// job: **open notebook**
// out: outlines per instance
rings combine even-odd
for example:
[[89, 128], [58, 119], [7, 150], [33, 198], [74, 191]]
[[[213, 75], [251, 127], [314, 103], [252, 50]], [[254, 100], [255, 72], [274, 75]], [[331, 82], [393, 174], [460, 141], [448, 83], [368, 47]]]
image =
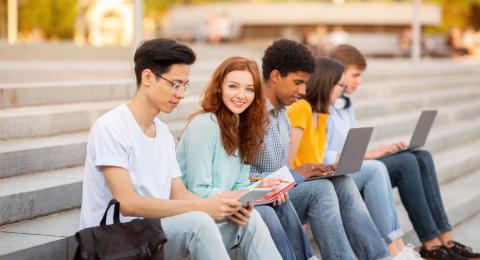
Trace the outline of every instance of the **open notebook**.
[[[288, 168], [288, 167], [285, 166], [265, 177], [266, 178], [281, 178], [281, 179], [286, 182], [281, 182], [280, 184], [280, 188], [272, 195], [271, 196], [256, 200], [254, 204], [255, 205], [259, 205], [268, 204], [274, 202], [282, 192], [285, 192], [289, 190], [293, 187], [294, 187], [296, 183]], [[254, 188], [258, 185], [258, 181], [250, 187]]]

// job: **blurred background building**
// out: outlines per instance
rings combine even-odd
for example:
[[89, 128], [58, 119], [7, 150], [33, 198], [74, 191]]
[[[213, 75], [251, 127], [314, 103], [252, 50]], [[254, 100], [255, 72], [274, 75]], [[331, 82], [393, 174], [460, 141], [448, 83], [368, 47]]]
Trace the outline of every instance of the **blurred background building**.
[[[358, 1], [352, 0], [296, 1], [270, 1], [266, 0], [236, 1], [202, 0], [144, 0], [143, 7], [142, 32], [145, 38], [162, 36], [187, 41], [218, 43], [227, 42], [263, 43], [281, 37], [296, 39], [310, 45], [314, 51], [320, 54], [331, 45], [346, 42], [356, 45], [366, 53], [373, 56], [407, 56], [410, 52], [412, 40], [412, 21], [414, 14], [413, 1], [389, 0]], [[131, 46], [134, 41], [134, 0], [0, 0], [0, 40], [11, 43], [59, 42], [66, 41], [81, 45], [104, 46]], [[419, 21], [422, 37], [422, 54], [432, 56], [446, 56], [476, 54], [479, 45], [480, 13], [480, 0], [423, 0], [419, 8]]]

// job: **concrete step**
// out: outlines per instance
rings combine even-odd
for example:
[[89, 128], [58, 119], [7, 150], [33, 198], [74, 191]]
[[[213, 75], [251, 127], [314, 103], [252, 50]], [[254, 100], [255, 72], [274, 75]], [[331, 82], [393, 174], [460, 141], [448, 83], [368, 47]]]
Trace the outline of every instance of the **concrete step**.
[[[126, 99], [132, 96], [136, 89], [136, 85], [134, 79], [118, 79], [114, 80], [100, 79], [94, 80], [80, 80], [58, 81], [31, 82], [9, 83], [0, 83], [0, 109], [5, 108], [59, 104], [82, 102], [88, 102], [121, 99]], [[203, 91], [209, 78], [206, 76], [192, 76], [190, 79], [192, 86], [190, 93], [193, 95], [200, 95]]]
[[[474, 117], [457, 121], [451, 124], [447, 124], [433, 127], [427, 139], [426, 149], [432, 152], [440, 151], [456, 147], [480, 138], [480, 117]], [[413, 127], [409, 133], [377, 140], [374, 141], [369, 144], [370, 149], [377, 147], [383, 144], [390, 144], [402, 141], [408, 145], [414, 130]]]
[[[372, 142], [378, 140], [400, 135], [407, 133], [412, 133], [415, 126], [422, 111], [418, 110], [419, 111], [411, 111], [401, 112], [394, 114], [381, 115], [365, 118], [359, 118], [359, 126], [371, 126], [375, 128], [372, 138]], [[435, 105], [423, 107], [422, 110], [435, 109], [440, 110], [434, 122], [433, 128], [443, 125], [451, 124], [463, 119], [474, 117], [480, 115], [480, 104], [475, 99], [470, 101], [456, 104], [440, 105]]]
[[72, 236], [78, 230], [80, 210], [76, 209], [60, 213], [8, 225], [0, 226], [0, 233], [0, 258], [6, 260], [29, 259], [72, 259], [76, 242]]
[[[70, 42], [46, 43], [30, 43], [26, 44], [18, 43], [11, 45], [4, 41], [0, 43], [1, 52], [0, 59], [8, 61], [44, 61], [49, 62], [70, 61], [74, 60], [78, 62], [105, 61], [111, 62], [116, 61], [121, 61], [131, 63], [133, 60], [134, 49], [130, 47], [99, 47], [87, 45], [78, 46]], [[253, 48], [243, 43], [234, 42], [236, 43], [225, 43], [212, 45], [203, 43], [187, 43], [188, 46], [193, 49], [198, 59], [198, 63], [210, 60], [220, 60], [226, 57], [235, 55], [254, 56], [259, 56], [263, 53], [263, 49]], [[269, 41], [266, 45], [267, 47], [270, 43]]]
[[[0, 172], [0, 178], [47, 171], [69, 167], [79, 166], [84, 164], [86, 153], [86, 145], [89, 134], [88, 130], [81, 132], [71, 133], [52, 136], [21, 139], [13, 139], [5, 141], [0, 141], [0, 165], [2, 165]], [[179, 138], [186, 125], [185, 120], [169, 122], [168, 126], [174, 137]]]
[[[76, 103], [40, 106], [0, 109], [0, 139], [6, 140], [16, 138], [23, 138], [44, 136], [89, 130], [98, 117], [121, 104], [129, 100], [118, 100], [95, 102]], [[172, 113], [161, 113], [159, 116], [163, 121], [169, 123], [187, 119], [189, 115], [200, 109], [199, 102], [200, 97], [196, 95], [186, 97]]]
[[[442, 185], [441, 190], [444, 206], [448, 216], [450, 224], [454, 226], [459, 224], [480, 212], [480, 189], [478, 189], [478, 185], [480, 182], [480, 169], [470, 174], [445, 185]], [[402, 204], [397, 204], [397, 210], [402, 230], [405, 232], [404, 240], [409, 243], [420, 244], [406, 212]], [[478, 227], [474, 229], [477, 236], [480, 234]]]
[[134, 79], [135, 75], [132, 65], [127, 62], [115, 62], [95, 61], [86, 63], [77, 61], [67, 62], [56, 61], [52, 62], [37, 62], [31, 61], [27, 62], [11, 61], [7, 62], [0, 60], [0, 83], [40, 82], [49, 81], [57, 82], [58, 81], [84, 81], [85, 79], [92, 80], [106, 80], [123, 79], [127, 78]]
[[54, 171], [44, 172], [0, 179], [0, 226], [9, 223], [29, 219], [43, 215], [47, 215], [73, 208], [79, 207], [81, 203], [82, 185], [84, 167], [77, 167], [75, 168], [70, 168]]
[[461, 177], [465, 174], [480, 168], [480, 153], [478, 150], [480, 143], [480, 139], [478, 138], [466, 144], [456, 147], [438, 152], [433, 153], [433, 157], [436, 167], [438, 178], [440, 183], [446, 183], [452, 181]]
[[434, 77], [421, 77], [405, 78], [381, 81], [367, 81], [359, 87], [354, 96], [360, 100], [367, 99], [373, 99], [381, 97], [394, 97], [398, 95], [411, 95], [413, 92], [417, 94], [448, 89], [456, 90], [458, 88], [464, 86], [476, 86], [480, 85], [480, 74], [467, 75], [449, 75]]
[[477, 85], [466, 85], [453, 88], [443, 89], [421, 93], [417, 95], [406, 94], [391, 96], [393, 97], [371, 98], [360, 99], [354, 96], [352, 101], [354, 105], [356, 115], [360, 118], [389, 114], [393, 114], [406, 111], [417, 110], [427, 106], [443, 106], [455, 103], [466, 102], [477, 99], [480, 95], [480, 87]]
[[71, 132], [76, 132], [84, 130], [89, 130], [97, 118], [106, 112], [126, 101], [124, 100], [115, 100], [113, 101], [94, 102], [65, 104], [57, 105], [14, 108], [4, 109], [0, 110], [0, 139], [26, 138], [29, 137], [46, 136]]
[[477, 61], [468, 61], [436, 60], [423, 61], [419, 64], [414, 64], [408, 60], [396, 60], [394, 61], [386, 59], [369, 59], [368, 66], [364, 77], [369, 80], [381, 80], [400, 79], [427, 76], [438, 76], [458, 74], [469, 75], [477, 74], [480, 70], [480, 68]]
[[122, 99], [127, 99], [133, 94], [136, 88], [134, 81], [121, 79], [119, 80], [85, 80], [65, 81], [53, 82], [49, 81], [45, 82], [11, 83], [6, 83], [0, 84], [0, 108], [47, 105], [80, 102], [89, 102]]
[[480, 252], [480, 233], [479, 229], [480, 225], [480, 214], [478, 214], [458, 224], [454, 229], [452, 233], [455, 239], [460, 242], [472, 248], [474, 252]]
[[14, 139], [7, 141], [0, 141], [0, 164], [2, 168], [0, 172], [0, 178], [21, 175], [31, 173], [47, 171], [81, 165], [85, 162], [86, 141], [88, 137], [88, 132], [75, 133], [48, 137], [33, 138], [25, 139]]

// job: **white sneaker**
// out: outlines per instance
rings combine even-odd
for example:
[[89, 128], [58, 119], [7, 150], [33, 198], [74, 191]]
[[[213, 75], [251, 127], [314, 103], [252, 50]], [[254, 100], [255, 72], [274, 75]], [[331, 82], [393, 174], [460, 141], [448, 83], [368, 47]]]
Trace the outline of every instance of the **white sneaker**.
[[410, 244], [407, 244], [404, 249], [403, 249], [401, 253], [402, 253], [407, 257], [404, 259], [414, 259], [419, 260], [423, 259], [424, 260], [416, 250], [415, 252], [414, 245]]
[[410, 260], [406, 255], [406, 251], [404, 250], [403, 249], [400, 253], [393, 257], [392, 256], [392, 260]]

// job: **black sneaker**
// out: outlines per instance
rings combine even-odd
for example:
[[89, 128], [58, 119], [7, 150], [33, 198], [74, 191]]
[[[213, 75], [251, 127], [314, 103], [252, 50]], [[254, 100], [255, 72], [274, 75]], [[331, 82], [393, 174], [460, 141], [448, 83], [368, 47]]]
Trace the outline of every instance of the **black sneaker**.
[[471, 259], [480, 259], [480, 253], [477, 253], [473, 252], [472, 248], [469, 247], [455, 241], [451, 241], [447, 244], [450, 246], [449, 249], [458, 255]]
[[432, 248], [432, 250], [427, 250], [423, 247], [421, 247], [419, 252], [422, 258], [429, 259], [450, 260], [467, 260], [469, 259], [459, 255], [458, 255], [445, 246], [437, 246]]

